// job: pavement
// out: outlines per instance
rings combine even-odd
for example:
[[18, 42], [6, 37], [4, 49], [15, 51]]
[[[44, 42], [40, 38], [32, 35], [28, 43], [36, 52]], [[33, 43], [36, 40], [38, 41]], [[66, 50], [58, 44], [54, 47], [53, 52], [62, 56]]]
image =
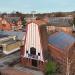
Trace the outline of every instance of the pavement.
[[34, 75], [44, 75], [43, 72], [38, 70], [39, 71], [35, 70], [25, 67], [19, 65], [15, 65], [14, 68], [20, 71], [31, 73]]
[[[5, 69], [9, 67], [9, 65], [8, 67], [9, 63], [14, 62], [12, 61], [16, 60], [20, 58], [20, 52], [17, 52], [13, 53], [2, 58], [0, 58], [0, 70], [3, 69]], [[34, 75], [44, 75], [43, 72], [39, 71], [40, 70], [35, 70], [25, 67], [24, 67], [20, 65], [17, 64], [12, 67], [13, 68], [14, 68], [20, 71], [25, 72], [32, 73]]]
[[20, 53], [18, 52], [14, 52], [16, 53], [13, 53], [2, 58], [0, 58], [0, 69], [2, 69], [8, 67], [8, 64], [14, 61], [14, 60], [18, 60], [16, 59], [20, 58]]

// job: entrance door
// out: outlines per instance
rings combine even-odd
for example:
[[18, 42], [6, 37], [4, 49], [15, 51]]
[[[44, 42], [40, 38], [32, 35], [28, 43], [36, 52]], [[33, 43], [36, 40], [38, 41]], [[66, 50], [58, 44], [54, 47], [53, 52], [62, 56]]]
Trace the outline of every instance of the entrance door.
[[32, 66], [37, 67], [37, 60], [32, 59]]

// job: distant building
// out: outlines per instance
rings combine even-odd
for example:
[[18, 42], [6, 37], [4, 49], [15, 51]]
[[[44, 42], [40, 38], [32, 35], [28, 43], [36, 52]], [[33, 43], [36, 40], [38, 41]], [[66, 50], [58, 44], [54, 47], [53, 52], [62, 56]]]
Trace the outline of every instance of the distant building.
[[56, 32], [57, 31], [63, 31], [67, 33], [72, 33], [72, 27], [73, 29], [72, 25], [73, 27], [72, 23], [73, 25], [72, 21], [73, 23], [73, 17], [50, 17], [52, 18], [48, 18], [46, 21], [48, 22], [47, 28], [48, 32], [51, 31], [55, 32], [54, 31]]
[[8, 55], [9, 54], [19, 50], [21, 45], [21, 41], [17, 40], [16, 41], [16, 36], [12, 35], [14, 36], [2, 34], [0, 32], [0, 54]]
[[0, 30], [11, 30], [11, 26], [10, 23], [7, 22], [4, 18], [0, 17]]
[[20, 18], [21, 17], [12, 17], [6, 16], [2, 18], [0, 18], [0, 30], [8, 30], [6, 31], [13, 30], [17, 30], [22, 29], [22, 22]]
[[20, 17], [4, 17], [5, 20], [9, 23], [10, 23], [12, 30], [18, 30], [22, 28], [22, 22]]

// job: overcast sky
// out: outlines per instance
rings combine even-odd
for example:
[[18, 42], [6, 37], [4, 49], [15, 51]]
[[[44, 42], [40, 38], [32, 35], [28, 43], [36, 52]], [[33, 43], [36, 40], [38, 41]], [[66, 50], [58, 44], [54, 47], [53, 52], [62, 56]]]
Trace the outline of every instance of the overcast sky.
[[75, 11], [75, 0], [0, 0], [0, 12], [7, 12], [18, 11], [26, 13], [28, 12], [29, 14], [30, 12], [35, 10], [35, 11], [40, 13], [41, 12], [54, 12], [61, 11], [59, 12], [64, 11], [62, 12], [69, 11]]

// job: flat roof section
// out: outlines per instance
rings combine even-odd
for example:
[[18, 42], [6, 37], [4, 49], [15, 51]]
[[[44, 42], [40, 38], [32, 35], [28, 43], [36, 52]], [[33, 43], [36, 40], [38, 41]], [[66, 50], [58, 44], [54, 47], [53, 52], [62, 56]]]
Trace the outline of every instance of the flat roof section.
[[0, 34], [0, 38], [8, 37], [10, 35], [6, 35]]
[[18, 42], [18, 40], [8, 39], [10, 40], [3, 41], [2, 45], [3, 44], [8, 44], [6, 45], [11, 44]]

